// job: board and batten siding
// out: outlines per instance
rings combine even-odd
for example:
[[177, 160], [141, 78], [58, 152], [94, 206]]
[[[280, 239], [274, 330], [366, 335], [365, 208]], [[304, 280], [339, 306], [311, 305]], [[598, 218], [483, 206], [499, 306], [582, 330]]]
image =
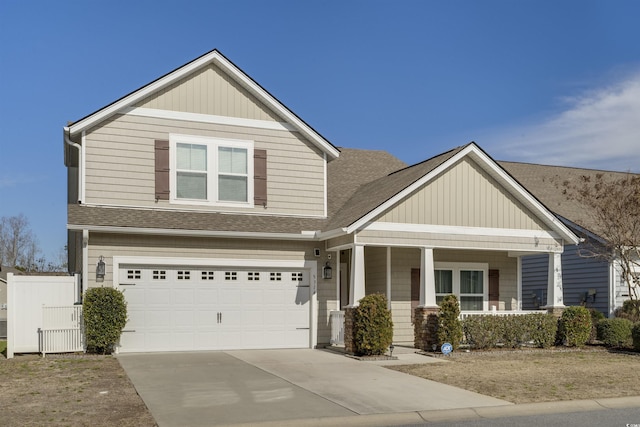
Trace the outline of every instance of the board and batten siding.
[[[267, 150], [267, 191], [268, 203], [266, 211], [262, 206], [255, 206], [255, 212], [315, 216], [324, 216], [324, 158], [318, 149], [295, 132], [253, 128], [126, 115], [118, 115], [88, 132], [85, 139], [86, 161], [86, 195], [84, 203], [124, 206], [155, 207], [174, 207], [205, 210], [211, 210], [213, 206], [191, 205], [173, 205], [168, 201], [155, 199], [154, 141], [158, 139], [169, 139], [170, 134], [180, 134], [254, 141], [254, 148]], [[226, 211], [247, 211], [247, 208], [217, 207]]]
[[509, 229], [543, 230], [547, 229], [535, 215], [471, 159], [465, 158], [382, 214], [376, 221], [385, 222], [494, 228]]
[[[562, 262], [562, 273], [564, 305], [569, 306], [582, 305], [585, 301], [585, 293], [592, 289], [596, 291], [595, 300], [587, 297], [586, 306], [590, 308], [594, 308], [608, 316], [609, 306], [609, 262], [580, 256], [576, 245], [568, 245], [561, 256]], [[522, 257], [522, 287], [523, 309], [537, 309], [539, 305], [546, 305], [548, 273], [548, 254]]]
[[271, 110], [214, 64], [209, 64], [186, 77], [159, 91], [139, 102], [136, 107], [212, 115], [234, 117], [259, 120], [276, 121], [281, 121]]

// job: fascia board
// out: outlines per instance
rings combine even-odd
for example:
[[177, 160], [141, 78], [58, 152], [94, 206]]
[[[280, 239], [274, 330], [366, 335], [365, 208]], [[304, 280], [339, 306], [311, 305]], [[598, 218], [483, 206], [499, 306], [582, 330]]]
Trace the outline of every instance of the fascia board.
[[123, 227], [68, 224], [66, 229], [75, 231], [82, 230], [87, 230], [91, 232], [97, 232], [123, 234], [161, 235], [168, 236], [199, 237], [237, 238], [246, 239], [288, 240], [317, 241], [317, 233], [313, 231], [303, 231], [300, 233], [272, 233], [250, 232], [237, 232], [219, 231], [197, 230], [166, 229], [152, 228]]
[[196, 70], [210, 63], [214, 62], [228, 72], [239, 82], [264, 102], [283, 116], [296, 128], [322, 150], [333, 158], [338, 158], [339, 150], [332, 145], [314, 130], [300, 119], [281, 103], [216, 50], [215, 50], [181, 67], [151, 83], [111, 104], [95, 113], [69, 126], [70, 134], [74, 135], [93, 126], [159, 90], [177, 81]]

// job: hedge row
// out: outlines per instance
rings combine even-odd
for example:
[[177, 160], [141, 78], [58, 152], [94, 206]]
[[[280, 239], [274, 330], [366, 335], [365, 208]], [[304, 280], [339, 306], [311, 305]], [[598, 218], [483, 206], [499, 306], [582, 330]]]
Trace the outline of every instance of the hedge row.
[[515, 348], [531, 341], [536, 347], [547, 348], [555, 344], [557, 328], [557, 320], [553, 315], [538, 313], [533, 313], [528, 315], [516, 316], [500, 316], [486, 315], [469, 317], [462, 322], [466, 343], [474, 348], [481, 349], [495, 348], [500, 344], [508, 348]]

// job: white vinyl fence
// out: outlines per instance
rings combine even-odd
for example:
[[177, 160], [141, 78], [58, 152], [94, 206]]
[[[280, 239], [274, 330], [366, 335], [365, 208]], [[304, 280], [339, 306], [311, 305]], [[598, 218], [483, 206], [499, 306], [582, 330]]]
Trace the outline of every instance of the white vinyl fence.
[[44, 328], [44, 321], [43, 306], [72, 306], [79, 300], [79, 276], [16, 276], [10, 273], [7, 276], [7, 358], [12, 358], [15, 353], [34, 353], [42, 351], [41, 344], [41, 332]]

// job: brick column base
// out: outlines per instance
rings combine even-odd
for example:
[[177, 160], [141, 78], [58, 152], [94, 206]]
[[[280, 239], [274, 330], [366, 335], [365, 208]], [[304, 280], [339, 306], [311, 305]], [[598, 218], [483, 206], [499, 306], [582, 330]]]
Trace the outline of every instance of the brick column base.
[[344, 313], [345, 311], [344, 320], [345, 323], [344, 328], [344, 340], [345, 352], [349, 354], [355, 354], [356, 350], [355, 345], [355, 334], [354, 319], [355, 307], [344, 307]]
[[548, 313], [554, 315], [556, 318], [560, 318], [561, 317], [563, 312], [564, 312], [565, 307], [542, 307], [546, 309]]
[[439, 307], [418, 307], [415, 309], [414, 328], [414, 347], [426, 351], [433, 351], [433, 345], [437, 345], [437, 332]]

